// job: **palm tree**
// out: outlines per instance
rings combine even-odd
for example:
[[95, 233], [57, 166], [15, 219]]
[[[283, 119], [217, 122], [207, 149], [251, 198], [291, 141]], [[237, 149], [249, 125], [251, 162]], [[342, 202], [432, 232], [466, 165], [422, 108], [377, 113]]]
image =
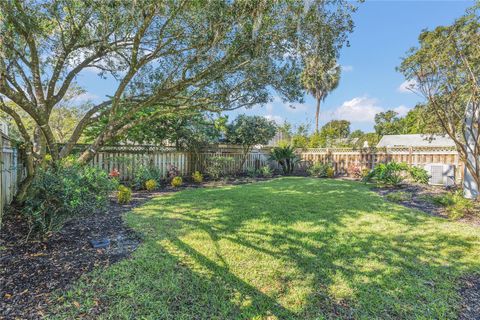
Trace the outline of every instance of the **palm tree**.
[[315, 126], [315, 132], [319, 132], [319, 124], [320, 104], [327, 96], [330, 92], [337, 88], [340, 80], [341, 69], [339, 65], [337, 64], [335, 59], [330, 59], [326, 62], [320, 56], [313, 56], [306, 59], [304, 69], [302, 73], [302, 82], [305, 89], [315, 98], [317, 103], [316, 107]]
[[282, 168], [284, 174], [288, 174], [293, 172], [295, 165], [298, 161], [298, 157], [295, 152], [295, 148], [290, 146], [286, 146], [282, 147], [277, 147], [273, 148], [270, 154], [270, 160], [277, 161]]

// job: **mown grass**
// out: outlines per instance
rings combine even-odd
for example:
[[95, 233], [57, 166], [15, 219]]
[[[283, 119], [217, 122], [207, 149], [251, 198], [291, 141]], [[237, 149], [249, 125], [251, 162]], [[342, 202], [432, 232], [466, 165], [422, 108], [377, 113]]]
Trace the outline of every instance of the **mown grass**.
[[480, 229], [427, 215], [384, 200], [361, 183], [334, 180], [293, 177], [246, 185], [187, 190], [156, 198], [125, 216], [127, 223], [144, 236], [144, 242], [131, 257], [104, 270], [99, 270], [82, 279], [73, 289], [63, 295], [63, 300], [54, 311], [58, 318], [92, 317], [102, 319], [317, 319], [340, 318], [375, 319], [444, 319], [457, 317], [459, 298], [457, 282], [460, 276], [480, 271]]

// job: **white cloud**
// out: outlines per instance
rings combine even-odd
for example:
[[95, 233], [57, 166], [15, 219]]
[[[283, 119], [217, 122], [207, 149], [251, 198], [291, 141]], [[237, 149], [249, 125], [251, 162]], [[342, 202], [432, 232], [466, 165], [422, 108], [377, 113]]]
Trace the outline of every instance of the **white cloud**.
[[307, 104], [296, 103], [290, 104], [286, 103], [284, 104], [284, 108], [287, 112], [296, 113], [301, 112], [305, 112], [309, 109]]
[[284, 120], [281, 116], [269, 114], [267, 115], [264, 116], [264, 117], [269, 120], [273, 120], [274, 122], [278, 124], [282, 124], [284, 121]]
[[417, 83], [416, 82], [415, 80], [405, 80], [397, 89], [397, 91], [401, 93], [412, 93], [412, 89], [414, 92]]
[[100, 98], [96, 95], [88, 92], [85, 92], [73, 98], [72, 101], [78, 103], [82, 103], [94, 101]]
[[405, 116], [411, 108], [403, 105], [393, 108], [386, 108], [382, 107], [377, 99], [366, 96], [356, 97], [350, 100], [346, 101], [332, 112], [322, 112], [322, 118], [329, 120], [337, 119], [338, 120], [347, 120], [353, 123], [374, 123], [375, 114], [389, 110], [393, 110], [399, 114], [399, 116]]
[[411, 109], [412, 108], [402, 105], [399, 106], [393, 109], [394, 111], [398, 113], [398, 115], [402, 117], [406, 116], [406, 115]]
[[365, 97], [356, 97], [350, 100], [346, 101], [339, 107], [333, 112], [333, 118], [344, 120], [347, 120], [351, 122], [372, 122], [376, 114], [385, 110], [377, 104], [379, 100], [363, 96]]
[[342, 65], [341, 68], [343, 72], [349, 72], [353, 71], [354, 67], [353, 69], [353, 66], [349, 65]]

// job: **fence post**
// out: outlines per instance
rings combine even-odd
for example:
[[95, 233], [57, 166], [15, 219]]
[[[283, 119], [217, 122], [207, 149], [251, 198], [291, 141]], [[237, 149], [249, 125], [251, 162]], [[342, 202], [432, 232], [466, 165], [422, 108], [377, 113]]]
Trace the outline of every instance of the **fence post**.
[[4, 143], [2, 134], [0, 134], [0, 146], [1, 150], [0, 157], [0, 228], [1, 228], [3, 217], [5, 203], [3, 193], [4, 195], [3, 180], [4, 160], [4, 154], [3, 149]]
[[369, 154], [370, 152], [370, 157], [369, 157], [371, 160], [371, 169], [373, 170], [375, 166], [376, 161], [377, 151], [372, 149], [370, 149]]

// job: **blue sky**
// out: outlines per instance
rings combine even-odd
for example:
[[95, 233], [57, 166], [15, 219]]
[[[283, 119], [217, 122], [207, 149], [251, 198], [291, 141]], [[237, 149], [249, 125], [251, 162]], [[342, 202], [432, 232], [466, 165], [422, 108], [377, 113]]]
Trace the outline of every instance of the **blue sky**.
[[[403, 114], [422, 100], [419, 96], [400, 88], [405, 78], [395, 70], [407, 50], [417, 44], [418, 36], [423, 29], [432, 29], [436, 26], [450, 24], [464, 13], [467, 8], [473, 5], [474, 1], [459, 0], [451, 1], [380, 1], [366, 0], [354, 15], [355, 29], [349, 38], [350, 46], [341, 51], [340, 63], [343, 67], [342, 77], [339, 87], [329, 95], [322, 105], [321, 124], [333, 119], [345, 119], [352, 122], [352, 130], [361, 129], [365, 131], [373, 131], [373, 118], [375, 113], [391, 109]], [[307, 96], [304, 104], [296, 104], [294, 110], [277, 99], [265, 106], [238, 110], [228, 113], [231, 119], [240, 113], [262, 115], [280, 122], [286, 120], [294, 124], [309, 122], [313, 125], [315, 102], [311, 97]], [[112, 80], [102, 80], [93, 72], [83, 72], [77, 81], [87, 90], [84, 98], [96, 101], [101, 100], [107, 94], [112, 94], [115, 84]]]
[[[327, 97], [322, 107], [321, 118], [321, 124], [333, 119], [345, 119], [351, 121], [352, 129], [373, 130], [373, 117], [375, 113], [390, 109], [394, 109], [401, 114], [405, 113], [417, 103], [421, 101], [421, 97], [408, 91], [399, 89], [404, 81], [404, 76], [395, 70], [407, 50], [417, 44], [418, 36], [423, 29], [432, 29], [436, 26], [450, 24], [464, 13], [467, 8], [473, 5], [474, 1], [365, 1], [354, 15], [355, 29], [349, 38], [350, 46], [343, 49], [341, 53], [340, 63], [344, 69], [339, 87]], [[312, 98], [307, 96], [303, 105], [296, 105], [296, 109], [292, 109], [278, 100], [264, 107], [237, 111], [232, 113], [260, 114], [279, 121], [286, 120], [295, 124], [309, 121], [313, 127], [315, 108], [315, 102]]]

